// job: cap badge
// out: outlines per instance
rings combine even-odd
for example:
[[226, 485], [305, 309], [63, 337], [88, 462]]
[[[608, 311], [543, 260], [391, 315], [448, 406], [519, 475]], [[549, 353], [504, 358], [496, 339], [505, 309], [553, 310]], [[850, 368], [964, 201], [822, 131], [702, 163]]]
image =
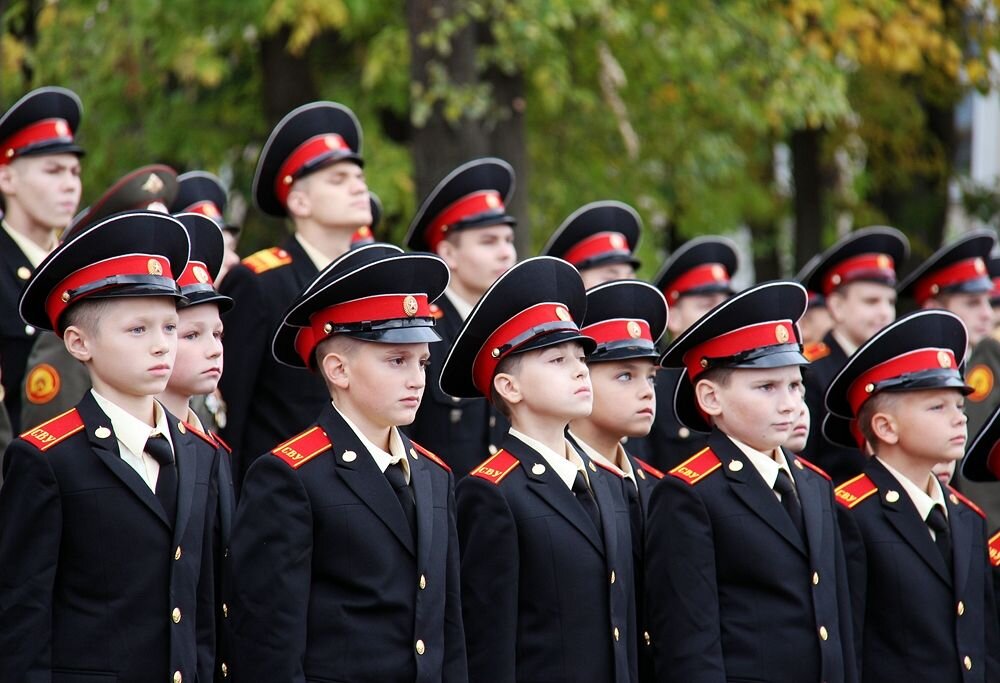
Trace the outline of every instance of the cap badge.
[[887, 255], [883, 254], [879, 254], [876, 259], [877, 267], [881, 269], [887, 269], [891, 268], [891, 260]]
[[784, 325], [778, 325], [775, 329], [775, 337], [779, 344], [786, 344], [789, 340], [789, 335], [788, 331]]
[[209, 276], [207, 272], [203, 267], [197, 265], [192, 268], [192, 273], [198, 282], [204, 284], [209, 281]]
[[209, 203], [204, 206], [204, 214], [212, 218], [221, 218], [221, 213], [218, 207], [213, 203]]
[[981, 258], [977, 258], [974, 263], [974, 267], [976, 271], [979, 275], [986, 273], [986, 267], [984, 262]]
[[627, 332], [631, 338], [636, 339], [641, 336], [641, 328], [639, 324], [635, 321], [629, 321], [627, 325]]
[[328, 149], [339, 149], [341, 146], [337, 137], [333, 135], [325, 135], [324, 138], [324, 142]]
[[627, 247], [627, 242], [621, 235], [617, 234], [610, 235], [610, 243], [613, 249], [619, 250]]
[[493, 194], [486, 194], [485, 201], [488, 207], [494, 209], [501, 207], [501, 202], [497, 196]]
[[948, 353], [942, 350], [937, 353], [937, 358], [939, 365], [943, 368], [951, 368], [951, 359]]
[[63, 137], [68, 137], [71, 133], [69, 127], [66, 122], [62, 121], [57, 121], [55, 125], [55, 130], [58, 136]]
[[163, 181], [155, 173], [151, 173], [145, 182], [141, 187], [142, 190], [150, 194], [158, 194], [163, 189], [164, 185]]
[[571, 321], [572, 318], [569, 312], [566, 308], [562, 306], [558, 306], [555, 311], [556, 315], [560, 320], [565, 321]]
[[412, 317], [418, 312], [418, 303], [415, 297], [408, 295], [403, 300], [403, 310], [407, 317]]
[[724, 281], [726, 278], [726, 271], [722, 266], [718, 265], [714, 265], [711, 269], [711, 273], [713, 278], [717, 281]]
[[158, 260], [150, 258], [147, 262], [147, 270], [150, 275], [158, 276], [163, 274], [163, 270], [162, 266]]

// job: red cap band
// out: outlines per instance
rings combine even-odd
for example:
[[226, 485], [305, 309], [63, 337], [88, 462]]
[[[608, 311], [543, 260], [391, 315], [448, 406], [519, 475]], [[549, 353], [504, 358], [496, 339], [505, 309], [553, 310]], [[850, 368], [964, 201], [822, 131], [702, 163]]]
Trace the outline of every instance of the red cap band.
[[563, 258], [574, 266], [599, 257], [613, 255], [631, 256], [627, 240], [623, 234], [611, 231], [607, 231], [594, 234], [580, 241], [567, 251]]
[[561, 331], [580, 332], [579, 328], [572, 318], [567, 308], [561, 304], [548, 302], [535, 305], [519, 313], [498, 327], [482, 346], [473, 362], [473, 381], [477, 389], [485, 396], [490, 396], [489, 388], [497, 367], [502, 359], [529, 341], [541, 335]]
[[793, 343], [798, 343], [794, 323], [790, 320], [776, 320], [743, 327], [706, 341], [685, 353], [683, 359], [689, 377], [692, 381], [708, 368], [710, 360], [714, 358], [726, 358], [758, 348]]
[[854, 256], [838, 263], [827, 272], [823, 280], [822, 287], [823, 294], [828, 295], [838, 287], [859, 280], [868, 280], [883, 281], [887, 283], [895, 283], [896, 276], [893, 259], [889, 255], [878, 253], [868, 253]]
[[489, 212], [505, 212], [505, 206], [501, 196], [496, 190], [483, 190], [465, 196], [454, 202], [437, 215], [425, 230], [424, 238], [431, 252], [444, 238], [452, 225], [470, 217]]
[[55, 287], [46, 299], [45, 310], [54, 329], [58, 329], [58, 321], [63, 312], [74, 302], [73, 290], [115, 276], [146, 275], [161, 276], [165, 279], [174, 279], [171, 272], [169, 260], [161, 256], [145, 254], [131, 254], [115, 257], [86, 266], [68, 276]]
[[858, 376], [848, 389], [847, 396], [852, 412], [856, 416], [862, 406], [873, 394], [878, 383], [899, 377], [905, 374], [931, 370], [959, 368], [952, 350], [937, 348], [925, 348], [908, 352], [875, 366]]
[[44, 142], [55, 141], [67, 143], [73, 143], [73, 133], [67, 121], [60, 118], [51, 118], [36, 122], [20, 130], [10, 137], [0, 143], [0, 164], [6, 164], [13, 160], [22, 149]]
[[594, 339], [598, 345], [621, 341], [630, 341], [640, 339], [653, 343], [654, 342], [648, 322], [642, 319], [613, 319], [599, 322], [582, 328], [581, 333]]
[[222, 221], [222, 213], [220, 209], [215, 203], [210, 200], [202, 200], [176, 213], [194, 213], [202, 215], [217, 221]]
[[917, 282], [914, 292], [915, 299], [919, 305], [923, 305], [927, 300], [934, 297], [943, 289], [988, 276], [987, 268], [982, 258], [974, 257], [959, 261], [929, 274]]
[[275, 192], [278, 199], [283, 205], [286, 201], [297, 174], [302, 168], [319, 158], [338, 151], [349, 153], [354, 152], [339, 134], [328, 133], [314, 136], [297, 147], [281, 166], [275, 180]]
[[686, 271], [675, 280], [664, 287], [664, 293], [670, 305], [674, 304], [682, 295], [691, 290], [708, 285], [730, 285], [730, 276], [724, 265], [717, 263], [705, 263], [697, 266]]
[[206, 264], [198, 261], [189, 261], [187, 266], [182, 274], [177, 281], [178, 285], [182, 287], [197, 285], [205, 285], [214, 286], [214, 281], [210, 274]]

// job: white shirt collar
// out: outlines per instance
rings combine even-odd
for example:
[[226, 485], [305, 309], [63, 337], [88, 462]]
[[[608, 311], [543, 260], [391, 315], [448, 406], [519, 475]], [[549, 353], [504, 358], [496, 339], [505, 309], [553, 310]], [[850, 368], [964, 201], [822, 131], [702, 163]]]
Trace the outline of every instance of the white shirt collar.
[[508, 433], [523, 442], [537, 452], [556, 473], [571, 491], [578, 472], [583, 472], [585, 480], [587, 476], [582, 460], [567, 441], [563, 441], [565, 450], [563, 454], [559, 454], [538, 441], [512, 428]]
[[386, 452], [373, 444], [350, 419], [347, 415], [338, 410], [335, 403], [334, 407], [371, 455], [379, 469], [383, 474], [390, 465], [400, 463], [405, 475], [408, 484], [410, 480], [410, 467], [399, 432], [396, 427], [391, 427], [389, 443], [390, 452]]
[[306, 253], [306, 254], [316, 267], [320, 271], [324, 270], [332, 261], [319, 250], [303, 238], [301, 234], [295, 233], [295, 238]]
[[783, 453], [780, 448], [776, 449], [777, 453], [777, 459], [761, 452], [730, 436], [728, 438], [744, 453], [768, 486], [773, 489], [779, 472], [784, 470], [792, 481], [794, 487], [794, 481]]
[[209, 433], [204, 427], [202, 422], [195, 411], [189, 407], [185, 421], [186, 422], [200, 431], [205, 434]]
[[471, 304], [467, 302], [450, 287], [447, 287], [444, 292], [445, 295], [455, 309], [458, 314], [463, 321], [471, 314], [475, 304]]
[[943, 492], [940, 484], [932, 472], [929, 476], [931, 484], [931, 495], [922, 489], [908, 478], [883, 460], [878, 460], [898, 482], [914, 504], [922, 520], [926, 520], [931, 511], [935, 505], [940, 505], [947, 518], [948, 511]]
[[174, 450], [167, 419], [167, 414], [159, 402], [154, 400], [155, 427], [151, 427], [143, 421], [132, 415], [108, 399], [102, 396], [95, 390], [91, 389], [91, 392], [102, 411], [106, 414], [111, 423], [111, 428], [117, 439], [133, 454], [139, 455], [143, 453], [148, 439], [154, 433], [163, 435]]
[[53, 241], [52, 248], [47, 250], [37, 244], [26, 236], [17, 231], [4, 220], [0, 220], [3, 229], [14, 241], [34, 268], [37, 268], [40, 264], [58, 244], [53, 235]]
[[573, 439], [584, 451], [586, 455], [596, 462], [610, 468], [615, 471], [621, 473], [623, 477], [630, 480], [637, 489], [637, 484], [633, 468], [631, 462], [625, 455], [624, 447], [620, 444], [617, 445], [618, 460], [622, 465], [612, 462], [576, 435], [569, 431], [570, 435]]

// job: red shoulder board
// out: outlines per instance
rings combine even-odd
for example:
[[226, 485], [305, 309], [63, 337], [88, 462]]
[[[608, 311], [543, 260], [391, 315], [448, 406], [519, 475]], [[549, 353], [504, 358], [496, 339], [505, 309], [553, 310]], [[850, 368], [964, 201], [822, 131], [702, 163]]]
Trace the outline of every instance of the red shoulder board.
[[645, 472], [657, 479], [662, 479], [665, 475], [664, 473], [638, 457], [632, 456], [633, 461]]
[[275, 247], [267, 249], [261, 250], [243, 259], [241, 263], [257, 274], [282, 266], [286, 265], [292, 262], [292, 257], [287, 251], [279, 247]]
[[443, 318], [444, 314], [443, 310], [437, 305], [433, 303], [429, 305], [429, 309], [432, 317], [436, 320]]
[[184, 427], [190, 432], [203, 440], [209, 444], [215, 449], [219, 444], [209, 435], [203, 432], [188, 422], [183, 422]]
[[453, 470], [438, 456], [420, 445], [417, 442], [410, 440], [413, 447], [427, 458], [449, 472]]
[[835, 488], [835, 497], [838, 503], [849, 509], [853, 508], [867, 498], [877, 492], [877, 487], [871, 479], [864, 474], [861, 474]]
[[500, 450], [472, 471], [470, 474], [495, 484], [499, 484], [510, 472], [520, 465], [520, 461], [514, 456], [504, 450]]
[[590, 462], [599, 467], [620, 478], [624, 478], [625, 475], [623, 471], [616, 467], [616, 466], [601, 462], [595, 459], [591, 459]]
[[271, 453], [279, 457], [295, 470], [316, 456], [332, 448], [332, 444], [325, 432], [318, 426], [314, 426], [274, 448]]
[[219, 446], [220, 446], [228, 453], [232, 454], [232, 448], [217, 434], [213, 432], [211, 436]]
[[84, 424], [78, 411], [73, 408], [21, 434], [20, 437], [43, 452], [71, 436], [84, 429]]
[[815, 472], [827, 480], [832, 482], [832, 478], [821, 468], [812, 463], [805, 459], [800, 456], [796, 456], [796, 461]]
[[821, 341], [817, 341], [805, 345], [803, 349], [803, 355], [811, 362], [819, 360], [827, 356], [831, 353], [830, 347]]
[[1000, 530], [995, 535], [990, 538], [988, 543], [989, 557], [992, 567], [1000, 567]]
[[962, 502], [980, 516], [986, 519], [986, 514], [979, 506], [967, 497], [957, 490], [949, 485], [948, 487], [949, 493]]
[[696, 483], [716, 470], [722, 465], [721, 461], [718, 457], [710, 448], [706, 447], [684, 462], [667, 473], [691, 485]]

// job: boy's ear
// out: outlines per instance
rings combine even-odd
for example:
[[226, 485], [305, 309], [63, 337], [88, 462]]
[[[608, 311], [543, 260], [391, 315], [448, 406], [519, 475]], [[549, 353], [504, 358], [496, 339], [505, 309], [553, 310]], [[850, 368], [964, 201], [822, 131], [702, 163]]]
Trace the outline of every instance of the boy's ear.
[[898, 443], [900, 437], [898, 421], [890, 413], [876, 412], [871, 419], [871, 426], [873, 435], [882, 442], [892, 445]]
[[15, 170], [8, 164], [0, 165], [0, 193], [7, 194], [11, 194], [14, 190], [13, 177]]
[[350, 383], [350, 378], [349, 363], [346, 355], [332, 352], [325, 355], [320, 361], [320, 369], [326, 381], [333, 387], [343, 390], [349, 389]]
[[71, 325], [64, 330], [63, 339], [65, 347], [70, 355], [77, 360], [84, 363], [92, 359], [92, 355], [89, 343], [90, 340], [86, 332], [81, 328]]
[[513, 375], [505, 373], [498, 373], [493, 380], [493, 386], [498, 395], [510, 406], [520, 403], [523, 399], [523, 395], [516, 377]]
[[721, 398], [719, 394], [719, 385], [710, 380], [702, 379], [697, 381], [694, 388], [696, 399], [701, 410], [709, 416], [716, 417], [722, 413]]
[[436, 254], [447, 264], [450, 269], [454, 270], [457, 266], [458, 256], [456, 246], [450, 241], [446, 239], [441, 239], [435, 247]]
[[[286, 207], [291, 217], [296, 218], [307, 218], [311, 213], [311, 200], [301, 184], [297, 184], [290, 192], [286, 200]], [[297, 183], [302, 183], [301, 178]]]

